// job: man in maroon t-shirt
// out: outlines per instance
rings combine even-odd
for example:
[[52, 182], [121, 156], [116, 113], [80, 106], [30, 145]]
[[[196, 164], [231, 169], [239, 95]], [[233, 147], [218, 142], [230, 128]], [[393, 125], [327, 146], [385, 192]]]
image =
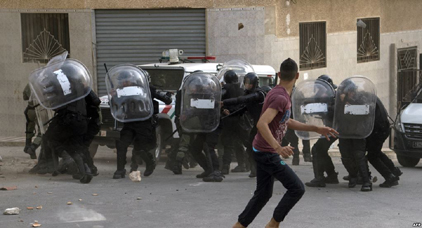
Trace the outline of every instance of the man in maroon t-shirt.
[[268, 93], [265, 99], [260, 118], [257, 124], [258, 131], [253, 142], [254, 158], [257, 165], [257, 187], [253, 197], [249, 202], [245, 209], [239, 216], [238, 221], [232, 228], [240, 228], [247, 227], [254, 219], [272, 196], [274, 178], [280, 181], [287, 190], [283, 197], [275, 209], [272, 219], [266, 226], [266, 228], [278, 227], [288, 213], [304, 194], [304, 186], [302, 182], [293, 171], [280, 157], [286, 158], [293, 154], [293, 147], [289, 146], [283, 147], [280, 145], [288, 127], [293, 130], [308, 131], [313, 131], [322, 134], [329, 140], [329, 135], [334, 137], [337, 133], [334, 129], [327, 127], [319, 127], [312, 125], [307, 125], [289, 118], [291, 103], [290, 96], [294, 85], [299, 76], [297, 63], [293, 60], [288, 58], [281, 64], [279, 76], [280, 80], [279, 84]]

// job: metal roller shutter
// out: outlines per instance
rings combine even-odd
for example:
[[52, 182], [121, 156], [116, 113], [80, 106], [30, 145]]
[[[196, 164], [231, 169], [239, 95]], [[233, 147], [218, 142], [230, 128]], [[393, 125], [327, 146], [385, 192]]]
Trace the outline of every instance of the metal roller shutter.
[[162, 51], [173, 48], [182, 49], [186, 56], [192, 56], [205, 55], [206, 49], [205, 9], [163, 9], [157, 10], [95, 10], [96, 37], [96, 56], [98, 92], [100, 96], [106, 94], [104, 62], [109, 69], [113, 66], [124, 63], [141, 64], [157, 62], [161, 56]]

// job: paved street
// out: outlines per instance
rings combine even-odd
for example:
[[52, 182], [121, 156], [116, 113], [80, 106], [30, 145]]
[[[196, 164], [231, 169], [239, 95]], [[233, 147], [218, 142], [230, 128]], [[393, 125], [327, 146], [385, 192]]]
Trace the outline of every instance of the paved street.
[[[100, 147], [95, 160], [101, 174], [94, 178], [90, 184], [84, 185], [66, 175], [55, 177], [48, 175], [31, 175], [23, 172], [33, 165], [28, 155], [22, 152], [22, 147], [0, 147], [0, 155], [3, 159], [0, 178], [0, 187], [17, 186], [17, 190], [0, 191], [0, 211], [13, 207], [20, 207], [20, 215], [0, 215], [0, 228], [30, 227], [35, 219], [44, 227], [61, 227], [115, 228], [138, 227], [146, 228], [165, 227], [231, 227], [236, 221], [237, 217], [251, 197], [255, 187], [255, 179], [248, 178], [247, 173], [227, 175], [223, 183], [205, 183], [194, 177], [201, 172], [200, 168], [185, 170], [183, 174], [177, 176], [164, 169], [164, 163], [160, 162], [152, 177], [142, 177], [142, 182], [132, 182], [128, 178], [117, 180], [111, 178], [115, 168], [115, 155], [111, 149]], [[322, 227], [326, 228], [351, 227], [412, 227], [414, 222], [422, 222], [422, 180], [422, 167], [419, 163], [418, 168], [402, 168], [403, 173], [399, 186], [388, 189], [379, 188], [378, 184], [384, 180], [376, 171], [372, 170], [373, 176], [377, 176], [378, 180], [374, 185], [373, 192], [364, 193], [359, 191], [360, 187], [349, 189], [345, 180], [337, 185], [330, 185], [325, 188], [307, 188], [304, 196], [287, 217], [280, 227]], [[263, 227], [272, 216], [272, 212], [285, 190], [280, 183], [275, 183], [273, 196], [250, 227]], [[301, 159], [301, 165], [292, 167], [304, 183], [312, 179], [312, 167], [310, 163], [304, 163]], [[347, 173], [337, 156], [334, 160], [341, 179]], [[27, 207], [35, 207], [29, 211]], [[291, 158], [286, 163], [291, 164]], [[35, 208], [42, 205], [42, 209]], [[145, 167], [141, 167], [142, 173]], [[72, 205], [66, 204], [72, 201]]]

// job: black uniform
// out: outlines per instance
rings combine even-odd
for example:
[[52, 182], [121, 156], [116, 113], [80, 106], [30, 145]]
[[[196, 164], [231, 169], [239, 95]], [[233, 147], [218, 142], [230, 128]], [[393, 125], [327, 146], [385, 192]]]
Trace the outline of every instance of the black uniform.
[[255, 161], [253, 158], [253, 154], [252, 145], [254, 138], [257, 133], [257, 129], [256, 125], [260, 117], [264, 101], [266, 94], [261, 88], [257, 87], [253, 91], [245, 90], [245, 95], [240, 97], [223, 100], [224, 107], [227, 106], [229, 107], [235, 105], [241, 104], [245, 104], [247, 112], [249, 113], [253, 120], [253, 126], [249, 134], [249, 137], [246, 144], [246, 152], [248, 156], [248, 159], [251, 165], [251, 172], [250, 177], [256, 177], [256, 166]]
[[[45, 173], [53, 171], [53, 175], [58, 175], [58, 157], [62, 156], [62, 152], [66, 151], [75, 162], [80, 174], [79, 178], [81, 183], [88, 183], [92, 180], [92, 175], [87, 163], [86, 157], [84, 155], [84, 137], [87, 131], [87, 116], [85, 99], [80, 99], [65, 106], [57, 110], [54, 117], [51, 121], [48, 128], [43, 137], [41, 154], [37, 166], [33, 168], [32, 172]], [[52, 162], [54, 165], [50, 166]]]
[[[225, 107], [231, 114], [222, 120], [223, 127], [221, 135], [221, 141], [223, 146], [224, 152], [222, 160], [222, 173], [228, 175], [233, 153], [235, 154], [238, 161], [239, 166], [245, 166], [245, 151], [243, 147], [243, 138], [244, 134], [242, 127], [240, 126], [241, 118], [241, 114], [240, 110], [245, 107], [242, 105], [234, 105]], [[240, 87], [240, 83], [228, 83], [223, 86], [223, 94], [222, 98], [223, 100], [232, 98], [236, 98], [243, 95], [243, 91]]]
[[[165, 168], [171, 170], [175, 174], [182, 174], [182, 164], [185, 168], [189, 168], [188, 160], [187, 156], [191, 156], [189, 151], [190, 143], [193, 139], [194, 135], [183, 131], [180, 125], [180, 121], [181, 99], [181, 90], [178, 90], [175, 97], [176, 98], [175, 105], [175, 123], [179, 136], [179, 138], [172, 149], [168, 155], [168, 157]], [[189, 158], [192, 160], [194, 158]]]
[[[342, 162], [349, 174], [349, 187], [352, 188], [356, 186], [358, 173], [359, 172], [362, 177], [363, 184], [361, 190], [362, 191], [372, 191], [372, 185], [370, 181], [370, 176], [366, 156], [366, 142], [365, 138], [361, 139], [339, 138], [339, 147], [341, 155]], [[344, 115], [343, 121], [350, 123], [355, 123], [360, 121], [355, 118], [361, 118], [356, 116], [350, 115]], [[353, 105], [357, 104], [354, 99], [346, 96], [342, 102], [344, 104], [338, 107], [344, 108], [345, 104], [349, 103]], [[358, 132], [364, 127], [357, 124], [348, 126], [354, 128], [352, 132]], [[368, 97], [373, 95], [370, 94], [365, 94], [361, 93], [354, 96], [364, 96]], [[344, 111], [340, 110], [335, 113], [344, 113]], [[370, 110], [370, 112], [374, 112], [376, 110]], [[337, 131], [341, 132], [341, 128]]]
[[[147, 120], [124, 123], [122, 130], [120, 132], [120, 140], [116, 140], [117, 158], [117, 169], [113, 176], [114, 179], [124, 178], [126, 173], [125, 169], [127, 149], [132, 143], [134, 146], [134, 155], [142, 158], [146, 164], [146, 169], [143, 176], [148, 176], [152, 174], [156, 165], [154, 157], [149, 151], [155, 148], [156, 144], [156, 138], [155, 129], [157, 122], [155, 113], [158, 113], [158, 102], [153, 100], [154, 108], [154, 115]], [[150, 91], [152, 99], [156, 98], [162, 101], [166, 104], [170, 104], [172, 101], [170, 95], [159, 92], [152, 86], [150, 86]], [[131, 172], [136, 171], [138, 167], [136, 162], [132, 162]]]
[[367, 158], [373, 167], [384, 177], [386, 181], [379, 186], [382, 187], [390, 187], [398, 184], [398, 178], [401, 174], [401, 171], [397, 168], [395, 166], [391, 159], [390, 159], [381, 151], [384, 141], [389, 137], [390, 124], [388, 120], [388, 115], [386, 110], [379, 98], [377, 97], [376, 107], [375, 114], [375, 121], [373, 130], [370, 136], [366, 138], [366, 150], [368, 151]]
[[87, 129], [87, 133], [85, 134], [83, 139], [85, 148], [84, 153], [87, 163], [93, 175], [98, 175], [97, 168], [94, 164], [93, 160], [89, 152], [89, 147], [93, 140], [100, 130], [101, 119], [100, 118], [100, 110], [99, 106], [101, 103], [101, 101], [95, 92], [91, 90], [91, 91], [85, 98], [87, 113], [88, 122]]

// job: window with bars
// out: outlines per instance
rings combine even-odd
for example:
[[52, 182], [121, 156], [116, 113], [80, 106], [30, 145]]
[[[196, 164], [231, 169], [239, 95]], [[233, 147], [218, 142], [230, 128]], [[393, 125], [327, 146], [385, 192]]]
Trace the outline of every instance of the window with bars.
[[417, 59], [418, 51], [416, 46], [414, 47], [410, 47], [397, 49], [397, 71], [398, 69], [397, 78], [397, 106], [400, 107], [404, 104], [411, 102], [414, 96], [415, 91], [419, 88], [418, 86], [421, 82], [422, 78], [420, 72], [417, 68]]
[[380, 41], [380, 18], [361, 18], [356, 21], [362, 20], [365, 25], [363, 26], [357, 26], [357, 62], [359, 63], [380, 60], [380, 51], [379, 47]]
[[64, 13], [22, 13], [21, 16], [22, 42], [23, 62], [35, 62], [46, 63], [53, 57], [65, 51], [69, 51], [70, 44], [69, 37], [69, 29], [68, 14]]
[[326, 59], [326, 22], [308, 22], [304, 23], [299, 23], [299, 28], [300, 50], [300, 70], [306, 70], [318, 68], [323, 68], [327, 66]]

